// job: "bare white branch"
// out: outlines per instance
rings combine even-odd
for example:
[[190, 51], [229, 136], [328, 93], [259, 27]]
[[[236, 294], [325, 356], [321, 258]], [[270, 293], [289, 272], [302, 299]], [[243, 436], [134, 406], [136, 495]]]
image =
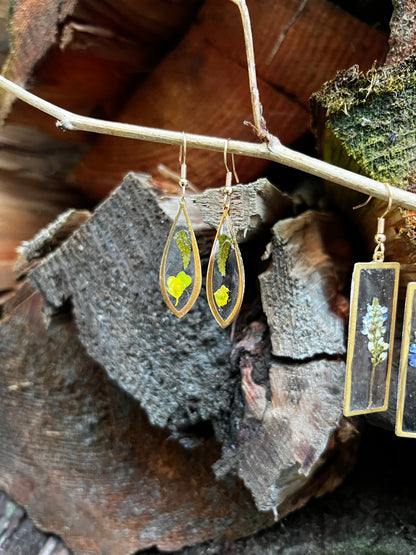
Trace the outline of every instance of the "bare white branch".
[[[228, 142], [228, 152], [240, 155], [271, 160], [300, 170], [337, 184], [383, 200], [388, 201], [389, 195], [384, 184], [372, 179], [329, 164], [325, 162], [297, 152], [282, 145], [276, 137], [268, 135], [268, 143], [255, 143], [232, 140]], [[18, 98], [57, 119], [60, 127], [66, 130], [80, 130], [147, 141], [177, 145], [181, 145], [183, 141], [183, 132], [178, 132], [102, 120], [77, 115], [56, 106], [36, 96], [0, 75], [0, 87], [12, 93]], [[227, 139], [187, 133], [187, 147], [223, 152]], [[392, 199], [393, 205], [398, 205], [405, 209], [416, 210], [416, 195], [391, 186]]]

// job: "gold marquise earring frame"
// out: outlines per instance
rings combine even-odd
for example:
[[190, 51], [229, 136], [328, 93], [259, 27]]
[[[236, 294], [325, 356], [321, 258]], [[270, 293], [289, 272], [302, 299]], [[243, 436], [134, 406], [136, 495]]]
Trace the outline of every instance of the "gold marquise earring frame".
[[[390, 209], [392, 200], [390, 187], [385, 183], [389, 196], [389, 202], [385, 211], [377, 221], [377, 232], [374, 239], [376, 243], [372, 262], [355, 264], [352, 281], [346, 369], [344, 404], [344, 416], [350, 416], [384, 411], [388, 408], [393, 350], [394, 332], [396, 315], [400, 264], [396, 262], [384, 262], [385, 243], [386, 237], [384, 233], [385, 217]], [[387, 344], [385, 338], [389, 339]]]
[[[182, 193], [179, 203], [179, 209], [173, 222], [166, 242], [161, 261], [159, 276], [159, 282], [162, 295], [166, 304], [175, 316], [182, 318], [191, 309], [199, 295], [202, 283], [202, 275], [201, 264], [198, 246], [186, 206], [186, 189], [189, 183], [187, 179], [186, 152], [186, 134], [183, 132], [183, 146], [180, 147], [179, 161], [181, 174], [180, 175], [179, 184], [182, 189]], [[166, 268], [168, 255], [179, 219], [182, 213], [185, 219], [187, 229], [189, 233], [194, 269], [194, 281], [191, 293], [185, 305], [178, 309], [175, 306], [169, 296], [166, 283]]]
[[[229, 216], [230, 204], [231, 195], [233, 191], [232, 186], [232, 178], [233, 174], [229, 169], [227, 163], [227, 153], [228, 139], [225, 143], [224, 150], [224, 162], [226, 170], [226, 181], [224, 189], [223, 211], [214, 240], [208, 264], [206, 283], [206, 290], [208, 303], [211, 311], [215, 319], [220, 326], [224, 328], [231, 324], [238, 314], [243, 300], [245, 285], [244, 267], [242, 259], [231, 220]], [[227, 224], [231, 237], [231, 242], [234, 249], [238, 275], [238, 280], [237, 285], [238, 289], [234, 307], [227, 317], [223, 318], [217, 307], [213, 285], [214, 279], [214, 270], [216, 255], [216, 245], [219, 239], [224, 222]], [[234, 156], [232, 155], [233, 170], [236, 181], [238, 184], [238, 177], [235, 168]]]

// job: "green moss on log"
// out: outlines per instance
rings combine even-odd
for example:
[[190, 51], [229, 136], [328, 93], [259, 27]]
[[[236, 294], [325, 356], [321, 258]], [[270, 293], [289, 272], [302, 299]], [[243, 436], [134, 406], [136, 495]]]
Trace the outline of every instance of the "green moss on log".
[[325, 84], [322, 89], [313, 95], [311, 101], [322, 154], [325, 160], [335, 164], [372, 177], [381, 181], [388, 181], [397, 187], [411, 189], [415, 185], [416, 137], [416, 56], [412, 56], [399, 64], [371, 70], [365, 74], [361, 74], [357, 67], [339, 73], [335, 79]]

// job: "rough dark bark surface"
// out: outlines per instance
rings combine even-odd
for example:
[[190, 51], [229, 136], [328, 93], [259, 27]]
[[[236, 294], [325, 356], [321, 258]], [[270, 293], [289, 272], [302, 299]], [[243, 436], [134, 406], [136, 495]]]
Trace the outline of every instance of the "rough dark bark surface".
[[109, 375], [121, 387], [141, 403], [153, 425], [179, 430], [205, 420], [221, 423], [228, 410], [233, 383], [228, 357], [231, 348], [228, 334], [222, 332], [211, 316], [203, 292], [191, 311], [182, 322], [168, 311], [160, 293], [158, 284], [160, 259], [172, 221], [161, 209], [146, 177], [130, 174], [119, 189], [95, 211], [94, 215], [60, 248], [53, 253], [31, 273], [31, 278], [50, 305], [57, 309], [70, 299], [79, 332], [80, 339], [92, 357], [106, 368]]
[[[249, 184], [239, 184], [234, 186], [230, 206], [230, 215], [236, 235], [237, 241], [241, 242], [269, 229], [272, 224], [284, 216], [292, 213], [292, 201], [288, 196], [283, 194], [267, 180], [263, 178]], [[204, 222], [217, 229], [221, 218], [224, 193], [222, 188], [205, 190], [202, 194], [195, 196], [195, 202], [203, 214]]]
[[[337, 491], [312, 502], [305, 508], [289, 516], [271, 528], [252, 537], [231, 543], [223, 540], [211, 542], [181, 550], [180, 555], [382, 555], [412, 555], [416, 548], [416, 512], [414, 500], [416, 493], [416, 485], [413, 468], [416, 454], [416, 442], [406, 442], [387, 432], [374, 428], [368, 428], [359, 455], [359, 463], [355, 471]], [[155, 555], [155, 551], [148, 550], [145, 555]]]

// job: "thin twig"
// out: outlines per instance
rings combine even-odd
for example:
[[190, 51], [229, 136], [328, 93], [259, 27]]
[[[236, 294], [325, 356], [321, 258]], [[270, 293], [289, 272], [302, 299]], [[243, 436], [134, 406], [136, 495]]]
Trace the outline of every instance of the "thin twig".
[[[227, 149], [229, 153], [274, 161], [300, 170], [337, 184], [383, 200], [388, 201], [389, 196], [383, 183], [338, 167], [295, 151], [283, 146], [276, 137], [270, 134], [268, 143], [257, 143], [229, 140]], [[52, 116], [58, 120], [57, 125], [64, 130], [80, 130], [153, 142], [179, 145], [183, 143], [183, 132], [178, 132], [102, 120], [77, 115], [39, 98], [21, 87], [0, 76], [0, 87], [5, 89], [27, 103]], [[222, 152], [227, 139], [186, 133], [187, 147]], [[391, 187], [393, 203], [407, 209], [416, 210], [416, 194]]]
[[278, 52], [287, 34], [291, 28], [293, 26], [304, 10], [308, 1], [309, 0], [303, 0], [297, 9], [288, 23], [284, 28], [280, 34], [277, 41], [269, 55], [266, 60], [266, 65], [270, 65], [274, 58]]
[[230, 0], [238, 6], [240, 12], [244, 34], [248, 74], [251, 100], [254, 124], [255, 130], [258, 137], [261, 141], [265, 141], [269, 140], [269, 133], [267, 129], [266, 123], [262, 115], [262, 107], [260, 101], [257, 83], [256, 69], [251, 24], [249, 13], [245, 0]]

